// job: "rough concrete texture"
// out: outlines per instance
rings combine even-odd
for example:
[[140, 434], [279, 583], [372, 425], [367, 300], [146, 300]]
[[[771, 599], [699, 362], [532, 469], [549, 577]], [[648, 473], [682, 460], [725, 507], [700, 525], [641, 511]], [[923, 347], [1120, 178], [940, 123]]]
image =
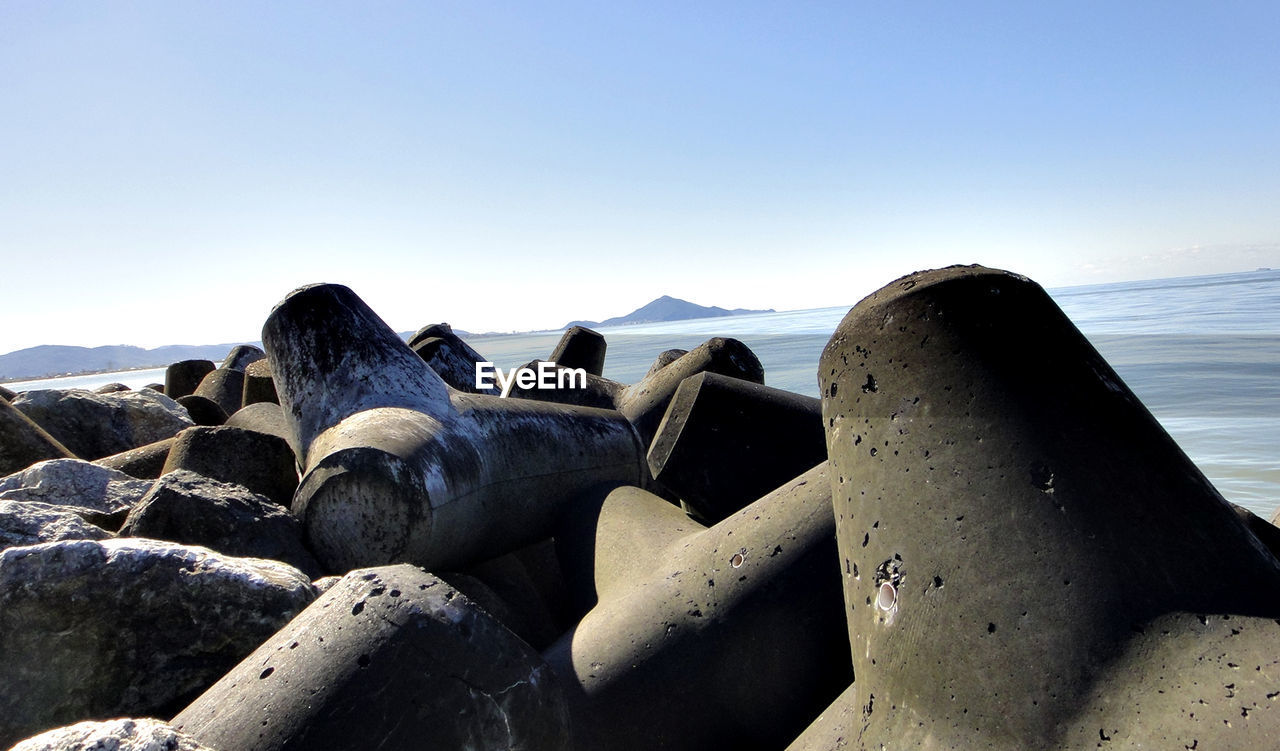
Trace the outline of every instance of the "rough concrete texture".
[[245, 375], [243, 370], [221, 367], [207, 374], [197, 387], [193, 395], [207, 398], [217, 404], [227, 416], [232, 415], [243, 406], [243, 398]]
[[262, 402], [278, 403], [278, 396], [276, 392], [273, 378], [268, 359], [259, 359], [249, 364], [245, 369], [242, 404], [246, 406]]
[[859, 712], [848, 732], [863, 747], [1025, 750], [1099, 748], [1246, 749], [1269, 747], [1280, 732], [1276, 676], [1280, 670], [1280, 566], [1039, 286], [1020, 276], [979, 267], [956, 267], [906, 276], [863, 300], [844, 318], [822, 355], [819, 372]]
[[358, 566], [407, 561], [443, 571], [501, 555], [547, 536], [559, 511], [580, 491], [602, 484], [635, 484], [646, 474], [641, 447], [632, 426], [615, 412], [463, 393], [453, 390], [350, 290], [338, 285], [315, 285], [296, 290], [274, 309], [262, 331], [286, 418], [302, 453], [303, 476], [292, 508], [306, 523], [308, 545], [326, 567], [339, 573]]
[[0, 655], [0, 746], [68, 722], [125, 715], [169, 715], [196, 696], [311, 602], [315, 595], [308, 579], [294, 568], [275, 562], [222, 556], [207, 550], [148, 540], [122, 538], [100, 541], [69, 541], [14, 548], [0, 552]]
[[827, 459], [820, 400], [715, 373], [704, 372], [685, 379], [678, 387], [648, 450], [648, 462], [653, 478], [684, 500], [699, 518], [710, 523], [718, 522], [790, 479]]
[[212, 751], [163, 721], [149, 718], [137, 719], [122, 718], [98, 722], [90, 721], [51, 730], [23, 741], [13, 747], [10, 751]]
[[86, 521], [72, 510], [64, 507], [35, 502], [21, 502], [0, 499], [0, 549], [64, 540], [91, 540], [106, 539], [114, 536], [110, 532]]
[[451, 387], [458, 390], [473, 393], [498, 394], [498, 389], [493, 387], [482, 389], [476, 386], [476, 364], [487, 360], [483, 356], [454, 333], [448, 324], [432, 324], [422, 328], [408, 340], [408, 345], [424, 361]]
[[202, 395], [193, 394], [180, 397], [176, 400], [187, 412], [195, 425], [215, 426], [224, 424], [228, 419], [226, 411], [214, 400]]
[[246, 345], [237, 345], [230, 350], [227, 356], [219, 367], [244, 372], [253, 363], [263, 360], [266, 356], [264, 351], [257, 346], [244, 344]]
[[7, 475], [21, 470], [39, 461], [60, 458], [76, 458], [73, 453], [22, 412], [11, 405], [9, 400], [0, 399], [0, 474]]
[[193, 424], [185, 409], [168, 397], [150, 390], [98, 394], [82, 389], [49, 389], [23, 392], [14, 399], [13, 404], [75, 455], [86, 460], [95, 460], [170, 437]]
[[206, 547], [225, 555], [268, 559], [285, 562], [312, 577], [321, 574], [319, 565], [303, 545], [301, 523], [286, 508], [243, 486], [219, 481], [179, 468], [162, 475], [129, 514], [120, 530], [122, 536], [143, 537]]
[[[793, 738], [851, 681], [827, 471], [824, 463], [713, 527], [684, 534], [666, 501], [633, 487], [612, 491], [599, 510], [599, 528], [605, 533], [594, 549], [601, 602], [543, 655], [567, 688], [578, 749], [780, 748]], [[615, 547], [619, 534], [607, 532], [616, 515], [623, 526], [641, 520], [647, 513], [661, 517], [649, 527], [648, 551], [637, 550], [641, 540]]]
[[856, 731], [861, 707], [857, 705], [857, 695], [856, 684], [852, 684], [813, 721], [798, 738], [786, 747], [786, 751], [850, 751], [863, 748], [858, 742]]
[[171, 398], [176, 399], [193, 394], [200, 383], [207, 374], [215, 369], [214, 362], [207, 360], [185, 360], [170, 364], [166, 370], [164, 393]]
[[93, 523], [116, 528], [128, 512], [151, 488], [152, 481], [133, 477], [117, 470], [76, 459], [57, 459], [38, 463], [21, 472], [0, 478], [0, 499], [27, 502], [37, 502], [68, 508]]
[[298, 483], [295, 455], [287, 442], [279, 437], [258, 431], [231, 426], [204, 427], [198, 426], [184, 430], [176, 436], [163, 468], [163, 474], [180, 469], [189, 470], [216, 480], [241, 485], [283, 506], [289, 506]]
[[567, 368], [581, 368], [591, 375], [602, 376], [607, 344], [602, 334], [591, 329], [580, 326], [574, 326], [567, 329], [549, 357], [550, 361]]
[[141, 479], [154, 479], [160, 476], [175, 438], [168, 438], [150, 444], [96, 460], [94, 464], [123, 472], [133, 477]]
[[464, 596], [434, 576], [406, 564], [353, 571], [172, 720], [173, 724], [208, 746], [220, 749], [343, 751], [360, 748], [399, 749], [564, 749], [568, 744], [568, 719], [561, 694], [545, 665], [531, 649]]
[[645, 376], [646, 378], [652, 375], [688, 352], [687, 350], [681, 349], [669, 349], [660, 353], [650, 367]]
[[265, 433], [284, 439], [294, 452], [296, 464], [301, 461], [302, 452], [279, 404], [275, 403], [257, 403], [248, 405], [227, 419], [226, 425]]

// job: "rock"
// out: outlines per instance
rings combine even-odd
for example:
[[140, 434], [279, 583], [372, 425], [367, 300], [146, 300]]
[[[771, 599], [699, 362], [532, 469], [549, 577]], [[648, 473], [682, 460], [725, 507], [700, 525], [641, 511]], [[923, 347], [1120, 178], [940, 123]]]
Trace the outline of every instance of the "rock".
[[297, 570], [280, 563], [222, 556], [207, 550], [151, 540], [121, 538], [101, 541], [69, 541], [14, 548], [0, 552], [0, 672], [0, 746], [68, 722], [125, 715], [168, 715], [186, 704], [311, 602], [314, 596], [309, 580]]
[[39, 461], [61, 458], [75, 458], [74, 454], [50, 434], [4, 399], [0, 399], [0, 474], [6, 475], [22, 470]]
[[269, 362], [265, 359], [260, 359], [248, 365], [245, 369], [245, 374], [242, 403], [246, 406], [262, 402], [279, 403]]
[[176, 437], [165, 439], [94, 461], [94, 464], [123, 472], [133, 477], [143, 479], [155, 479], [160, 476]]
[[290, 505], [298, 483], [294, 452], [286, 441], [274, 435], [232, 426], [207, 427], [199, 426], [184, 430], [176, 436], [163, 469], [163, 474], [183, 468], [219, 481], [239, 484], [285, 507]]
[[219, 406], [225, 414], [229, 416], [239, 410], [242, 406], [245, 376], [244, 371], [223, 367], [215, 370], [206, 375], [197, 388], [193, 395], [208, 398]]
[[603, 751], [633, 749], [780, 748], [801, 732], [852, 680], [845, 627], [827, 469], [825, 462], [709, 529], [703, 529], [666, 501], [637, 488], [618, 488], [607, 495], [595, 516], [594, 529], [563, 530], [556, 539], [565, 543], [566, 568], [581, 569], [584, 556], [593, 560], [599, 603], [542, 655], [565, 686], [574, 723], [576, 749]]
[[156, 391], [164, 394], [164, 384], [160, 383], [150, 383], [146, 385], [145, 384], [144, 388]]
[[389, 751], [427, 748], [456, 749], [565, 749], [570, 741], [564, 701], [549, 671], [536, 653], [459, 592], [433, 576], [406, 564], [353, 571], [172, 720], [174, 725], [212, 748], [275, 751], [286, 749], [343, 750], [375, 747]]
[[172, 399], [176, 399], [193, 394], [200, 383], [207, 374], [215, 369], [214, 362], [207, 360], [186, 360], [173, 363], [166, 370], [164, 393]]
[[88, 521], [113, 529], [117, 528], [127, 513], [151, 489], [152, 481], [135, 478], [117, 470], [76, 459], [58, 459], [38, 463], [21, 472], [0, 478], [0, 500], [43, 503], [72, 509]]
[[173, 436], [179, 431], [193, 424], [185, 410], [170, 398], [149, 390], [99, 394], [80, 389], [49, 389], [23, 392], [12, 402], [13, 406], [20, 410], [76, 455], [87, 460], [99, 459]]
[[224, 409], [215, 401], [205, 396], [193, 394], [178, 398], [177, 401], [186, 411], [195, 425], [216, 426], [224, 424], [229, 418]]
[[607, 347], [607, 343], [602, 335], [591, 329], [580, 326], [573, 326], [566, 331], [548, 359], [562, 367], [584, 369], [587, 373], [598, 376], [602, 375]]
[[10, 751], [213, 751], [159, 719], [117, 719], [99, 722], [90, 721], [48, 731], [18, 744]]
[[123, 392], [131, 390], [130, 387], [122, 383], [116, 382], [112, 382], [101, 386], [94, 390], [94, 393], [102, 394]]
[[650, 368], [646, 373], [646, 378], [654, 374], [689, 351], [681, 349], [668, 349], [659, 354]]
[[1280, 566], [1108, 365], [1039, 286], [1022, 276], [980, 267], [954, 267], [904, 276], [858, 303], [841, 322], [822, 354], [819, 373], [856, 688], [862, 707], [846, 730], [865, 748], [981, 748], [999, 751], [1094, 748], [1269, 748], [1280, 733], [1280, 711], [1273, 700], [1280, 666]]
[[233, 347], [219, 368], [244, 372], [250, 364], [263, 360], [266, 356], [264, 351], [258, 347], [246, 344]]
[[349, 289], [336, 285], [315, 285], [296, 290], [274, 309], [262, 331], [285, 415], [302, 453], [303, 475], [292, 508], [305, 522], [309, 547], [330, 571], [401, 561], [446, 570], [493, 558], [548, 536], [558, 514], [578, 493], [596, 486], [635, 483], [647, 473], [635, 431], [618, 413], [454, 391]]
[[42, 503], [13, 501], [0, 499], [0, 549], [63, 540], [98, 540], [113, 537], [111, 533], [86, 521], [71, 509]]
[[309, 575], [319, 575], [319, 566], [302, 544], [301, 523], [283, 507], [242, 486], [218, 481], [180, 468], [162, 475], [129, 514], [120, 530], [122, 536], [144, 537], [206, 547], [225, 555], [268, 559], [285, 562]]
[[654, 479], [684, 500], [702, 520], [714, 524], [827, 458], [820, 400], [706, 371], [681, 381], [648, 451], [648, 463]]

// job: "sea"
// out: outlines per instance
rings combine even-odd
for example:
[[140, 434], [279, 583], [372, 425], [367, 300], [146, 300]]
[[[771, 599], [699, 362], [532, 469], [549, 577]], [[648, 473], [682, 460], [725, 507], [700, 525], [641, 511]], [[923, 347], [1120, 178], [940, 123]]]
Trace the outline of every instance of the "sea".
[[[1280, 505], [1280, 271], [1262, 271], [1070, 287], [1047, 291], [1216, 487], [1227, 498], [1270, 520]], [[659, 353], [672, 348], [691, 349], [712, 336], [734, 337], [746, 343], [763, 363], [767, 385], [818, 397], [817, 362], [824, 346], [849, 307], [837, 307], [601, 328], [608, 345], [604, 376], [630, 384], [643, 376]], [[560, 331], [474, 337], [468, 342], [499, 367], [509, 368], [549, 355], [561, 336]], [[38, 388], [91, 388], [118, 381], [134, 388], [164, 381], [164, 368], [7, 383], [15, 391]]]

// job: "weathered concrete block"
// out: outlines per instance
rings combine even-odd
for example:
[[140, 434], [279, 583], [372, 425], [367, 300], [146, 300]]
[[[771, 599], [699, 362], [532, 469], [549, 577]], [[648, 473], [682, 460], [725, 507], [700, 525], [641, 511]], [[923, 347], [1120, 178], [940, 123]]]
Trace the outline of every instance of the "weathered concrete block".
[[129, 511], [151, 487], [151, 481], [135, 478], [117, 470], [76, 459], [58, 459], [38, 463], [21, 472], [0, 478], [0, 499], [25, 502], [38, 502], [71, 509], [92, 523], [116, 530]]
[[202, 359], [181, 361], [170, 364], [166, 370], [164, 394], [174, 400], [193, 394], [204, 377], [215, 369], [214, 362]]
[[476, 363], [487, 361], [483, 356], [453, 332], [447, 323], [425, 325], [408, 340], [408, 346], [440, 376], [450, 387], [464, 392], [498, 394], [497, 388], [479, 389], [476, 384]]
[[122, 383], [116, 382], [101, 385], [92, 391], [101, 394], [110, 393], [117, 393], [131, 390], [130, 387]]
[[584, 548], [594, 555], [599, 604], [543, 654], [565, 685], [574, 722], [576, 749], [647, 749], [780, 748], [797, 735], [852, 680], [842, 604], [827, 472], [824, 463], [708, 530], [678, 517], [672, 504], [636, 488], [618, 488], [607, 496], [598, 514], [597, 539], [578, 539], [568, 559], [580, 558]]
[[217, 481], [184, 469], [178, 469], [162, 475], [129, 514], [120, 530], [121, 536], [144, 537], [206, 547], [225, 555], [268, 559], [285, 562], [312, 577], [320, 574], [319, 565], [303, 545], [301, 523], [284, 507], [240, 485]]
[[74, 454], [86, 460], [95, 460], [173, 436], [179, 431], [193, 424], [185, 410], [170, 398], [149, 390], [99, 394], [84, 389], [50, 389], [23, 392], [14, 399], [13, 404]]
[[617, 413], [458, 392], [452, 389], [349, 289], [336, 285], [316, 285], [293, 291], [272, 313], [262, 331], [287, 421], [302, 452], [303, 476], [292, 508], [306, 523], [308, 545], [329, 569], [342, 572], [357, 566], [405, 561], [443, 570], [494, 557], [547, 536], [559, 511], [580, 491], [602, 484], [635, 484], [646, 472], [639, 442], [630, 424]]
[[432, 575], [408, 565], [354, 570], [173, 719], [174, 725], [212, 748], [264, 751], [376, 748], [385, 749], [564, 749], [568, 744], [568, 721], [563, 700], [551, 674], [535, 652], [461, 594]]
[[566, 331], [551, 354], [550, 361], [567, 368], [581, 368], [591, 375], [602, 376], [607, 344], [602, 334], [591, 329], [580, 326], [573, 326]]
[[659, 354], [650, 368], [646, 373], [646, 378], [652, 375], [688, 352], [687, 350], [679, 349], [668, 349]]
[[32, 734], [68, 722], [124, 715], [167, 715], [186, 704], [311, 602], [314, 596], [309, 580], [297, 570], [280, 563], [215, 555], [212, 551], [150, 540], [120, 538], [101, 541], [69, 541], [14, 548], [0, 552], [0, 655], [0, 745], [6, 746]]
[[146, 718], [142, 719], [117, 719], [99, 722], [84, 722], [48, 731], [19, 743], [10, 751], [212, 751], [170, 725], [159, 720]]
[[21, 411], [11, 405], [8, 399], [0, 399], [0, 474], [7, 475], [21, 470], [39, 461], [61, 458], [76, 458], [72, 452]]
[[143, 446], [96, 460], [94, 464], [123, 472], [133, 477], [143, 479], [154, 479], [160, 476], [175, 438], [167, 438]]
[[295, 455], [286, 441], [276, 436], [254, 430], [229, 426], [208, 427], [198, 426], [184, 430], [176, 436], [163, 469], [163, 474], [180, 469], [189, 470], [219, 481], [238, 484], [285, 507], [290, 505], [298, 483]]
[[716, 523], [789, 480], [826, 459], [825, 435], [821, 421], [821, 400], [709, 372], [689, 377], [680, 383], [648, 450], [648, 463], [654, 479], [684, 500], [701, 519]]
[[195, 425], [216, 426], [224, 424], [228, 419], [227, 413], [217, 402], [205, 396], [193, 394], [177, 398], [177, 402], [185, 409]]
[[243, 388], [242, 404], [246, 406], [262, 402], [279, 403], [269, 362], [265, 359], [260, 359], [249, 364], [245, 369], [245, 376]]
[[237, 345], [230, 350], [227, 356], [219, 367], [225, 369], [235, 370], [243, 372], [253, 363], [263, 360], [266, 356], [264, 351], [259, 347], [252, 345]]
[[64, 540], [91, 540], [106, 539], [113, 536], [110, 532], [86, 521], [71, 509], [42, 503], [5, 500], [0, 495], [0, 549]]
[[843, 319], [821, 357], [819, 373], [858, 701], [863, 705], [850, 729], [864, 746], [1013, 749], [1147, 748], [1251, 748], [1268, 746], [1280, 731], [1280, 713], [1273, 700], [1280, 663], [1280, 567], [1107, 364], [1038, 285], [1021, 276], [979, 267], [956, 267], [906, 276], [864, 299]]
[[194, 396], [202, 396], [216, 403], [227, 416], [233, 414], [243, 406], [243, 398], [245, 375], [244, 371], [232, 368], [220, 367], [206, 375], [194, 392]]

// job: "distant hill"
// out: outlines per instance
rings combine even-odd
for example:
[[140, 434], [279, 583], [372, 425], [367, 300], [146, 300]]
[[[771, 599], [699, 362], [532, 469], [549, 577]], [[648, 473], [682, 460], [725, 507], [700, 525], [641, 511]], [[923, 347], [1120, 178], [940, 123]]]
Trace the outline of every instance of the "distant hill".
[[104, 346], [91, 348], [59, 345], [42, 345], [0, 355], [0, 379], [31, 379], [54, 375], [122, 370], [151, 367], [162, 367], [178, 361], [192, 359], [207, 359], [219, 364], [236, 344], [213, 345], [169, 345], [151, 349], [125, 345]]
[[626, 315], [612, 318], [599, 322], [587, 321], [572, 321], [562, 328], [567, 329], [576, 325], [590, 328], [718, 317], [757, 313], [774, 313], [773, 309], [762, 310], [736, 309], [729, 310], [714, 306], [710, 307], [700, 305], [684, 300], [664, 295]]

